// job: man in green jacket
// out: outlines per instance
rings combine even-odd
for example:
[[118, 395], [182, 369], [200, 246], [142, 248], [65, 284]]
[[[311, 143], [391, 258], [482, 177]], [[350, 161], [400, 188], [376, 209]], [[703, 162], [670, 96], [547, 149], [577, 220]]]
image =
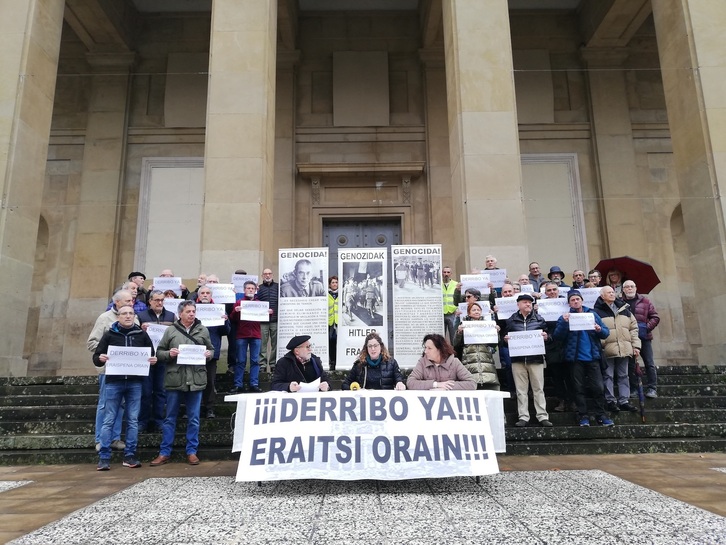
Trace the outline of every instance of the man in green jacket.
[[[186, 405], [187, 422], [186, 439], [186, 453], [189, 464], [198, 466], [199, 460], [197, 453], [199, 443], [200, 409], [203, 392], [207, 384], [206, 363], [213, 355], [213, 348], [208, 330], [196, 317], [196, 304], [190, 300], [180, 302], [177, 313], [180, 318], [166, 330], [157, 348], [157, 360], [166, 364], [166, 372], [164, 384], [167, 394], [166, 417], [163, 424], [162, 439], [159, 456], [150, 463], [151, 467], [169, 463], [171, 455], [179, 407], [182, 402]], [[203, 356], [198, 362], [186, 362], [189, 352], [194, 352], [194, 348], [183, 345], [200, 345], [204, 347]]]

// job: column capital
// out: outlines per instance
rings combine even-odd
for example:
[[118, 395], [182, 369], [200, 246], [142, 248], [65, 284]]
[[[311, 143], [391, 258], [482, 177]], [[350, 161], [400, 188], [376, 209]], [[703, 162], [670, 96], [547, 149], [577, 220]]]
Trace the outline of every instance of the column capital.
[[628, 48], [624, 47], [610, 47], [606, 48], [594, 47], [583, 47], [580, 51], [582, 58], [589, 67], [610, 67], [615, 68], [622, 67], [624, 63], [628, 58], [630, 53]]

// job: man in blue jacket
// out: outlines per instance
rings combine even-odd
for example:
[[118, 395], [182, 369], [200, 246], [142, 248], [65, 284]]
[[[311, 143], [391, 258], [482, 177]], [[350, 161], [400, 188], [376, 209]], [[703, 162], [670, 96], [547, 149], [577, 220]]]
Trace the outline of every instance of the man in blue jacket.
[[[570, 311], [559, 318], [554, 333], [555, 339], [564, 343], [564, 358], [571, 370], [575, 401], [579, 417], [579, 426], [590, 426], [590, 416], [594, 416], [598, 424], [605, 426], [614, 426], [613, 421], [605, 414], [605, 403], [602, 374], [600, 367], [601, 353], [601, 344], [600, 340], [609, 337], [609, 331], [598, 315], [583, 305], [583, 299], [581, 293], [577, 290], [571, 290], [568, 294], [568, 303], [570, 307]], [[581, 330], [571, 331], [569, 326], [570, 314], [588, 312], [593, 313], [595, 322], [594, 330]]]

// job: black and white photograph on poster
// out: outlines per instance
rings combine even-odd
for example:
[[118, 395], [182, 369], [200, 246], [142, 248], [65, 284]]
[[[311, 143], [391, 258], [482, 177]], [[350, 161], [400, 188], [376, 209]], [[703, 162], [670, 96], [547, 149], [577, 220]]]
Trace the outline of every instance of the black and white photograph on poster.
[[440, 273], [442, 268], [440, 245], [420, 245], [416, 246], [392, 246], [392, 275], [395, 280], [393, 288], [393, 322], [395, 356], [401, 367], [413, 368], [422, 354], [422, 342], [425, 335], [431, 333], [444, 334], [443, 311], [443, 302]]
[[387, 250], [383, 249], [360, 248], [339, 251], [338, 258], [339, 280], [343, 288], [339, 290], [337, 349], [337, 359], [336, 368], [341, 369], [351, 368], [363, 345], [366, 335], [376, 331], [388, 346], [387, 335], [388, 330], [387, 273], [388, 269]]
[[283, 270], [282, 261], [280, 264], [280, 297], [311, 297], [326, 296], [327, 274], [323, 272], [327, 270], [327, 255], [324, 261], [316, 258], [301, 258], [297, 259], [286, 268], [289, 270]]
[[433, 290], [440, 291], [440, 287], [441, 279], [440, 275], [441, 271], [440, 256], [430, 256], [401, 256], [393, 258], [395, 280], [394, 293], [399, 292], [413, 295]]
[[384, 271], [384, 262], [343, 262], [343, 284], [342, 301], [343, 309], [340, 324], [348, 326], [364, 325], [369, 326], [382, 326], [385, 314], [383, 296], [385, 292]]
[[300, 335], [310, 335], [314, 354], [319, 357], [324, 365], [328, 367], [328, 300], [327, 296], [328, 264], [328, 248], [304, 248], [300, 249], [279, 249], [280, 298], [278, 305], [278, 338], [277, 359], [287, 354], [286, 344], [294, 337]]

